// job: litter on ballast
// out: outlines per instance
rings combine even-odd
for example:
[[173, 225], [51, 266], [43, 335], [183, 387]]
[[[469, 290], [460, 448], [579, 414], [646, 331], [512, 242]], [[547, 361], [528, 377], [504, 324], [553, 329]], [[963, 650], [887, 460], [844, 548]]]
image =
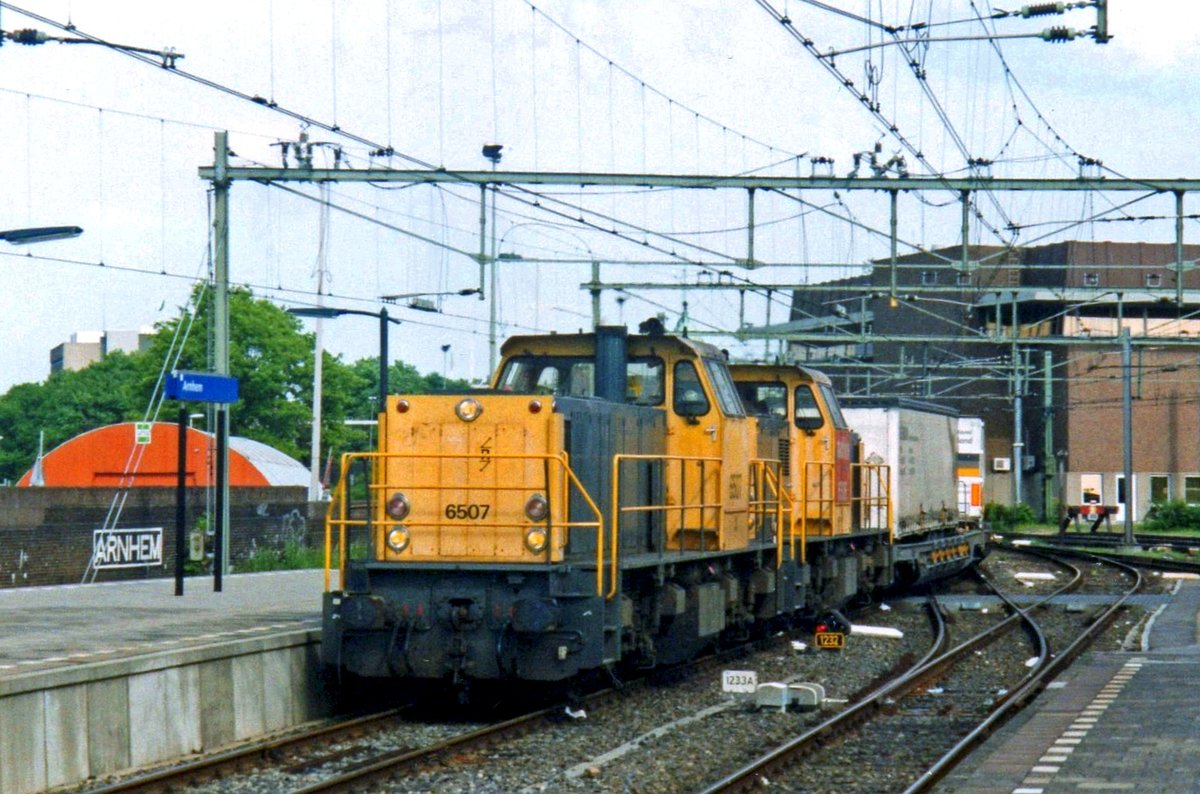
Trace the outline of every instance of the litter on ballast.
[[902, 630], [890, 627], [873, 626], [857, 624], [852, 624], [850, 633], [855, 635], [872, 636], [901, 639], [905, 636]]

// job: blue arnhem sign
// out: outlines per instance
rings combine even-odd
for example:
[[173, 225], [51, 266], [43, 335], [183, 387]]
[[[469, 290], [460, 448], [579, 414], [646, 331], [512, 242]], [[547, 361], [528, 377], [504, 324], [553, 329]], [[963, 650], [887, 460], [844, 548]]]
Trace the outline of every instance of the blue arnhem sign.
[[216, 403], [233, 403], [238, 401], [238, 380], [233, 377], [207, 373], [180, 371], [173, 371], [168, 377], [166, 385], [166, 398], [184, 401]]

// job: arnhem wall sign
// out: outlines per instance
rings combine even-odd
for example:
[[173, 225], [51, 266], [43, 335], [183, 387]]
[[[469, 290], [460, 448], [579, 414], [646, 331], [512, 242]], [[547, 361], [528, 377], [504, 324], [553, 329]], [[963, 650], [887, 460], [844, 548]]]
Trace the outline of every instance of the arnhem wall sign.
[[150, 528], [96, 529], [93, 533], [93, 568], [98, 569], [109, 569], [163, 565], [163, 527]]

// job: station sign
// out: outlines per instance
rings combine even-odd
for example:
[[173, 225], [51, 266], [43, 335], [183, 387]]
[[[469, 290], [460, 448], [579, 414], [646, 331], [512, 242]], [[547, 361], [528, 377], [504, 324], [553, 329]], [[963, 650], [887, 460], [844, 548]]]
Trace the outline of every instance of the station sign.
[[93, 568], [98, 570], [107, 569], [156, 566], [163, 565], [163, 529], [160, 527], [148, 528], [97, 529], [93, 533]]
[[210, 373], [175, 371], [168, 376], [166, 387], [166, 398], [184, 401], [216, 403], [233, 403], [239, 400], [238, 380], [232, 377]]

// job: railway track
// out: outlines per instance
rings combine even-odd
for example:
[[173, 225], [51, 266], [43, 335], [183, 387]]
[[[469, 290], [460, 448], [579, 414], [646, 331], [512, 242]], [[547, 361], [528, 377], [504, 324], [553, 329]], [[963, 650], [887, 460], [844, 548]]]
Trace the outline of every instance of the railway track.
[[[1041, 691], [1047, 681], [1067, 664], [1108, 624], [1127, 596], [1141, 584], [1136, 572], [1127, 575], [1135, 583], [1111, 606], [1058, 650], [1033, 616], [1034, 609], [1048, 603], [1052, 597], [1079, 589], [1085, 579], [1082, 570], [1063, 561], [1055, 562], [1073, 570], [1070, 581], [1047, 592], [1029, 609], [1022, 609], [995, 587], [991, 588], [1008, 604], [1009, 616], [948, 650], [943, 649], [849, 708], [757, 758], [704, 789], [705, 794], [755, 790], [766, 784], [809, 790], [865, 790], [926, 791], [990, 733]], [[997, 642], [1019, 623], [1026, 628], [1037, 663], [1015, 681], [1009, 680], [996, 688], [1002, 692], [970, 719], [972, 724], [959, 730], [957, 739], [946, 743], [946, 725], [961, 726], [968, 721], [961, 703], [948, 704], [945, 698], [930, 698], [934, 681], [943, 682], [955, 675], [954, 670], [979, 658], [982, 649]], [[944, 748], [931, 756], [932, 763], [921, 762], [919, 777], [899, 782], [904, 768], [920, 761], [923, 726], [936, 725], [931, 740]], [[873, 775], [864, 772], [872, 757], [889, 759], [888, 767]], [[853, 731], [855, 741], [840, 745], [847, 751], [843, 755], [834, 744]], [[972, 693], [965, 689], [954, 694], [958, 701], [969, 701]]]
[[[87, 790], [91, 794], [108, 794], [191, 790], [315, 792], [384, 789], [400, 778], [408, 778], [442, 767], [470, 767], [470, 759], [486, 757], [488, 749], [533, 732], [558, 733], [571, 723], [562, 703], [463, 731], [461, 724], [439, 725], [407, 720], [403, 708], [351, 720], [319, 725], [306, 730]], [[702, 677], [738, 657], [765, 643], [758, 641], [711, 654], [684, 667], [667, 672], [666, 678]], [[606, 704], [639, 688], [661, 686], [661, 677], [635, 680], [622, 689], [602, 690], [584, 698], [576, 706], [595, 716], [603, 712]], [[391, 749], [377, 749], [394, 741], [377, 739], [378, 734], [412, 732], [414, 739]], [[786, 646], [787, 638], [774, 638], [767, 643], [772, 647]], [[430, 739], [430, 731], [437, 729], [449, 734]]]
[[[1048, 534], [1012, 532], [994, 533], [1009, 542], [1016, 541], [1028, 541], [1047, 545], [1071, 547], [1076, 546], [1115, 548], [1123, 546], [1125, 539], [1123, 533], [1107, 531], [1070, 531]], [[1161, 548], [1187, 552], [1192, 549], [1200, 549], [1200, 535], [1158, 534], [1140, 532], [1134, 534], [1134, 544], [1144, 549]]]
[[97, 788], [88, 788], [88, 794], [149, 794], [156, 792], [177, 791], [186, 786], [196, 786], [234, 774], [269, 764], [284, 765], [319, 746], [347, 741], [397, 723], [404, 709], [396, 708], [369, 715], [317, 725], [284, 736], [272, 738], [201, 758], [187, 763], [112, 782]]

